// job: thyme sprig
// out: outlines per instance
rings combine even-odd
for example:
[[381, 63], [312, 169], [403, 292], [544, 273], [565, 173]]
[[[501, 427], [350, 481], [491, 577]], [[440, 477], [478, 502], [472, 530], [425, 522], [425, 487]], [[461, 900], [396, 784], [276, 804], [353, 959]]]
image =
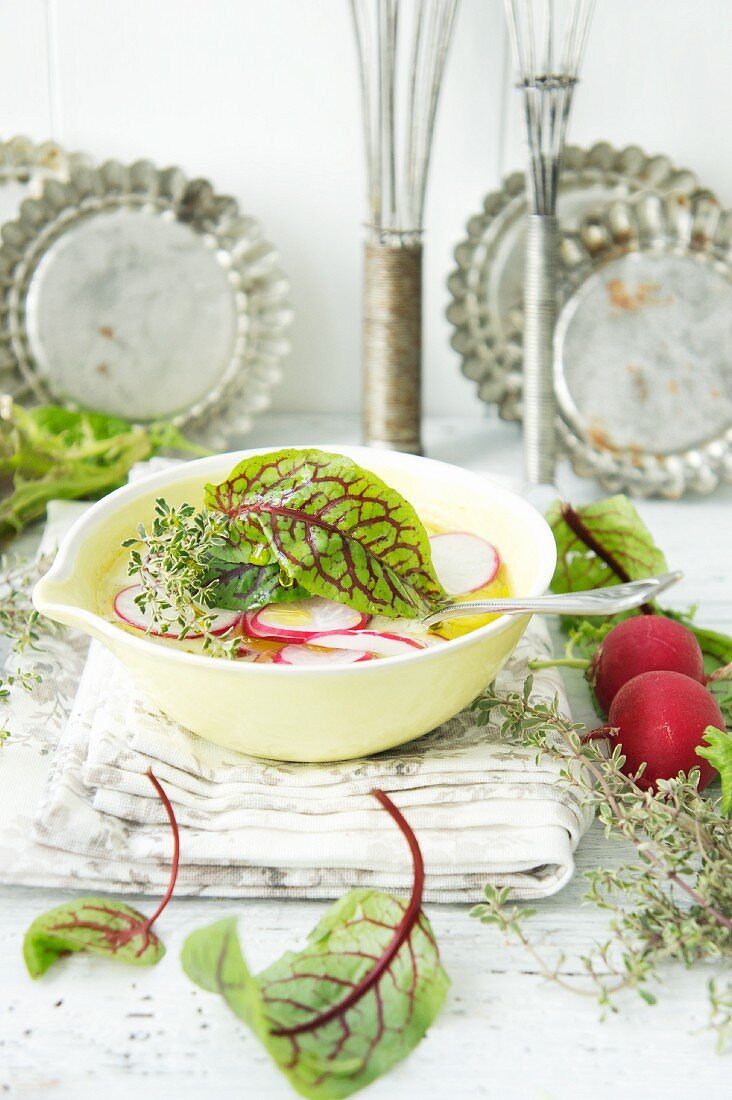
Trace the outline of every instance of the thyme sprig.
[[[0, 636], [4, 641], [3, 649], [6, 656], [40, 650], [43, 632], [54, 632], [59, 628], [48, 620], [41, 620], [31, 601], [31, 593], [34, 583], [50, 567], [52, 556], [40, 556], [31, 562], [0, 556]], [[29, 692], [42, 680], [34, 665], [29, 668], [6, 671], [0, 677], [0, 703], [4, 704], [0, 722], [0, 746], [10, 735], [7, 710], [12, 694], [17, 689]]]
[[[609, 937], [579, 962], [588, 979], [579, 983], [565, 979], [560, 973], [564, 958], [550, 964], [532, 942], [524, 923], [536, 910], [507, 906], [508, 891], [487, 886], [484, 902], [473, 909], [471, 915], [517, 939], [532, 956], [543, 976], [574, 992], [594, 995], [603, 1008], [616, 1010], [615, 997], [623, 989], [634, 989], [648, 1004], [656, 1001], [650, 986], [658, 977], [661, 964], [671, 961], [688, 966], [703, 960], [732, 961], [732, 821], [723, 814], [722, 799], [703, 796], [698, 791], [698, 769], [658, 783], [655, 791], [642, 790], [636, 781], [641, 774], [629, 777], [622, 771], [624, 760], [619, 745], [608, 756], [602, 742], [582, 738], [583, 727], [562, 717], [556, 699], [551, 703], [531, 703], [531, 679], [522, 692], [498, 697], [492, 688], [474, 703], [477, 722], [483, 724], [500, 715], [503, 738], [562, 758], [561, 781], [579, 787], [602, 823], [606, 835], [620, 835], [635, 848], [635, 858], [617, 868], [598, 868], [585, 872], [588, 888], [584, 899], [610, 914]], [[732, 1037], [732, 983], [722, 987], [709, 983], [710, 1026], [716, 1032], [720, 1047]]]
[[214, 656], [231, 657], [236, 653], [237, 640], [227, 634], [219, 636], [213, 633], [210, 611], [215, 602], [216, 581], [210, 579], [210, 557], [212, 548], [225, 547], [227, 540], [228, 517], [206, 510], [197, 511], [191, 504], [173, 506], [160, 497], [155, 503], [155, 513], [149, 532], [143, 524], [138, 525], [137, 537], [125, 540], [122, 547], [131, 549], [128, 573], [140, 582], [142, 590], [136, 600], [141, 610], [152, 612], [152, 629], [164, 631], [170, 624], [172, 611], [182, 640], [191, 634], [202, 635], [204, 651]]

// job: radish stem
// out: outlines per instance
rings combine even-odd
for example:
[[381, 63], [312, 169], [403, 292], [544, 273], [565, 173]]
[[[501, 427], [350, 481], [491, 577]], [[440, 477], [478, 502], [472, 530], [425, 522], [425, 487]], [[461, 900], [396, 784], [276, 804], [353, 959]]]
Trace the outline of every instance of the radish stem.
[[529, 661], [528, 667], [533, 670], [539, 670], [560, 667], [579, 669], [585, 671], [591, 663], [586, 659], [565, 657], [551, 660], [541, 660], [533, 659]]

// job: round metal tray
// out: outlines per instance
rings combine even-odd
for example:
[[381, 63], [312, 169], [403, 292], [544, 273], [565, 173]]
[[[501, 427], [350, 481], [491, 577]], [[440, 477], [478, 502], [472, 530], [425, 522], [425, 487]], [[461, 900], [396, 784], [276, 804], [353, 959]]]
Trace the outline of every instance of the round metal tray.
[[687, 492], [707, 493], [732, 476], [732, 211], [724, 211], [710, 191], [698, 191], [689, 196], [666, 196], [653, 192], [613, 202], [585, 217], [576, 232], [565, 236], [560, 246], [559, 316], [555, 332], [555, 386], [560, 436], [577, 473], [596, 477], [607, 490], [676, 498]]
[[163, 418], [214, 446], [248, 427], [253, 414], [269, 404], [269, 390], [280, 378], [280, 363], [290, 348], [287, 333], [291, 320], [289, 288], [274, 248], [263, 240], [256, 220], [242, 214], [233, 198], [216, 194], [207, 180], [188, 180], [178, 168], [160, 170], [146, 160], [127, 166], [111, 160], [98, 168], [82, 163], [71, 165], [67, 180], [47, 179], [38, 197], [24, 200], [16, 221], [3, 225], [0, 252], [0, 386], [11, 393], [13, 378], [21, 378], [31, 399], [92, 408], [144, 423]]
[[[463, 375], [477, 384], [479, 398], [489, 404], [496, 404], [503, 419], [516, 420], [521, 418], [522, 364], [522, 312], [526, 203], [524, 173], [515, 173], [505, 178], [502, 189], [485, 197], [482, 211], [467, 221], [467, 237], [454, 249], [457, 266], [447, 279], [451, 300], [446, 315], [454, 327], [451, 343], [460, 356]], [[587, 149], [571, 146], [565, 150], [557, 210], [563, 227], [575, 228], [584, 215], [601, 203], [631, 195], [650, 187], [662, 193], [689, 193], [696, 185], [696, 176], [686, 169], [676, 169], [666, 156], [649, 156], [635, 145], [619, 150], [604, 142]]]
[[[42, 192], [45, 182], [49, 180], [67, 181], [74, 168], [91, 165], [90, 158], [80, 153], [69, 153], [55, 142], [36, 143], [23, 136], [16, 136], [0, 143], [0, 226], [17, 218], [22, 204], [27, 198], [37, 198]], [[16, 368], [15, 361], [4, 343], [0, 341], [0, 381], [5, 393], [20, 401], [31, 392], [28, 383]]]

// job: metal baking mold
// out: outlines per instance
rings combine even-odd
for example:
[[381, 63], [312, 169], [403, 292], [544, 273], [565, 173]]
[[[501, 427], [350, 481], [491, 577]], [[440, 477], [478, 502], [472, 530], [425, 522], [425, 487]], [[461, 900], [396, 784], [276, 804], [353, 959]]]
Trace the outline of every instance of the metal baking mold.
[[110, 160], [98, 168], [83, 163], [71, 165], [67, 180], [47, 179], [38, 197], [24, 200], [16, 220], [3, 226], [0, 253], [0, 371], [21, 376], [33, 400], [89, 407], [144, 423], [163, 418], [213, 447], [246, 430], [254, 414], [268, 405], [270, 388], [280, 379], [282, 361], [289, 350], [288, 331], [292, 318], [288, 284], [275, 249], [263, 239], [257, 221], [241, 213], [234, 198], [217, 194], [206, 179], [188, 180], [179, 168], [159, 169], [146, 160], [127, 165]]
[[554, 364], [559, 433], [577, 474], [596, 477], [605, 490], [676, 499], [687, 492], [708, 493], [732, 476], [732, 211], [723, 210], [710, 191], [698, 191], [688, 196], [666, 196], [653, 192], [613, 202], [585, 217], [577, 231], [564, 237], [561, 246], [559, 310], [554, 343]]
[[[482, 211], [467, 221], [467, 237], [457, 245], [454, 255], [457, 265], [447, 280], [451, 298], [446, 314], [454, 329], [450, 343], [460, 356], [462, 373], [477, 384], [479, 398], [488, 404], [496, 404], [503, 419], [521, 419], [523, 336], [523, 265], [527, 208], [524, 173], [518, 171], [506, 177], [500, 190], [486, 196]], [[619, 150], [604, 141], [588, 149], [566, 146], [558, 198], [558, 214], [563, 227], [575, 228], [584, 215], [601, 202], [629, 196], [649, 187], [663, 193], [688, 193], [696, 187], [696, 177], [691, 171], [675, 168], [668, 156], [649, 156], [635, 145]]]

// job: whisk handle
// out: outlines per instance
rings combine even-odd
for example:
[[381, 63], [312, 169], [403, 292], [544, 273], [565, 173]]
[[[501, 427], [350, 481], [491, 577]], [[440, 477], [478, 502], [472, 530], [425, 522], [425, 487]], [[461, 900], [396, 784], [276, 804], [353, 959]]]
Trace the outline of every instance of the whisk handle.
[[363, 438], [367, 445], [421, 454], [421, 299], [422, 251], [420, 244], [398, 245], [368, 243], [365, 248], [364, 267], [363, 357]]
[[556, 216], [528, 214], [524, 292], [524, 368], [523, 399], [524, 455], [527, 480], [533, 484], [550, 484], [554, 482], [556, 458], [555, 405], [553, 379], [553, 337], [556, 318], [556, 293], [558, 238], [558, 222]]

